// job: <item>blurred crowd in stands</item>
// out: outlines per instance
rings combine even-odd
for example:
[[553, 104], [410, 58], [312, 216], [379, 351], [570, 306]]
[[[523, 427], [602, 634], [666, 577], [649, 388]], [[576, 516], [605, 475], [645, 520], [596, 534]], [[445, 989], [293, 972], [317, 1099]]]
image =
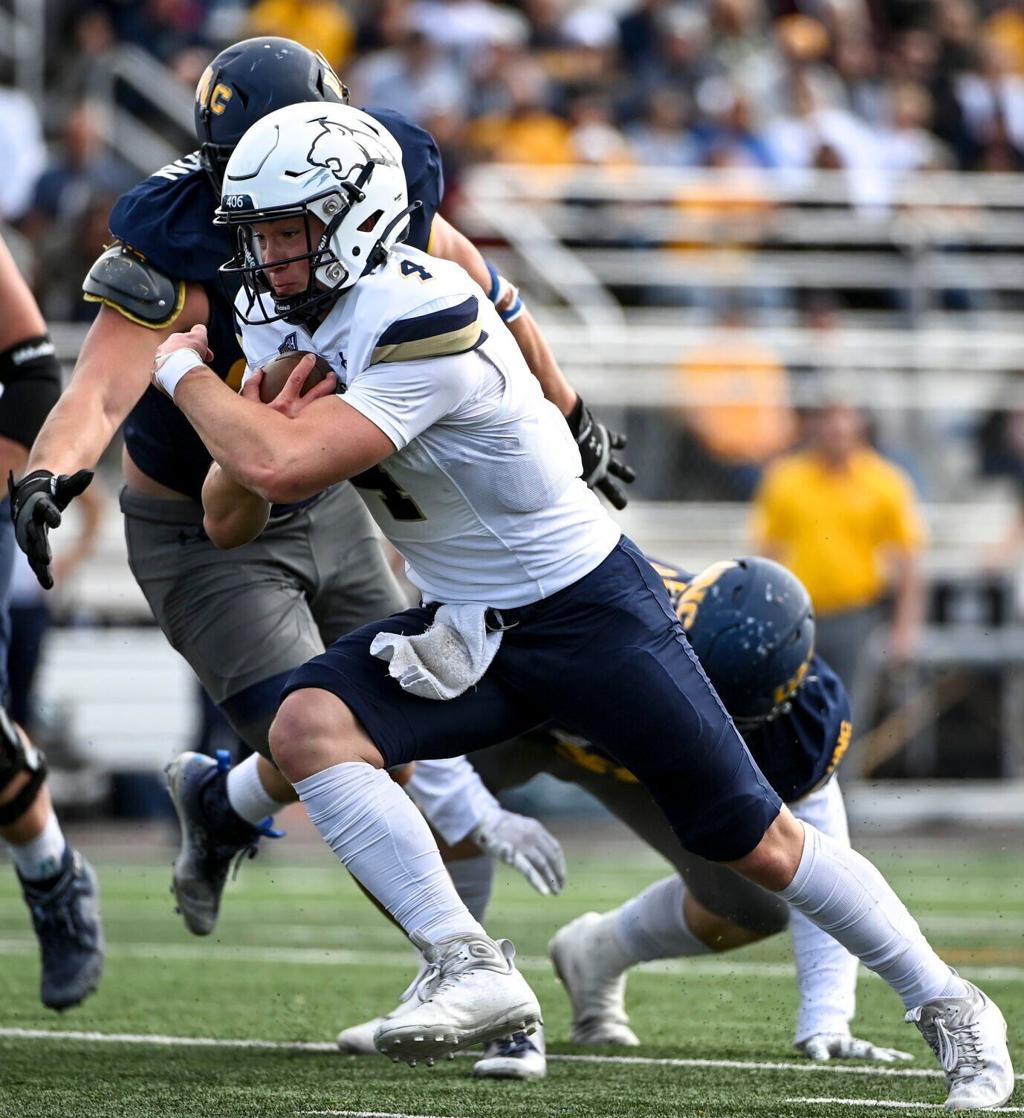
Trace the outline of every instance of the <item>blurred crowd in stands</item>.
[[[148, 170], [109, 145], [110, 123], [93, 93], [116, 47], [146, 50], [190, 91], [214, 53], [231, 41], [257, 34], [284, 34], [322, 51], [351, 89], [353, 104], [396, 108], [433, 132], [443, 154], [447, 213], [457, 215], [463, 171], [474, 162], [493, 161], [613, 169], [632, 167], [765, 169], [793, 175], [815, 168], [845, 171], [855, 205], [887, 177], [914, 170], [1024, 171], [1024, 0], [224, 0], [46, 0], [45, 97], [34, 99], [11, 85], [11, 59], [0, 63], [0, 218], [22, 233], [34, 259], [22, 261], [50, 321], [87, 321], [96, 309], [79, 298], [79, 282], [107, 238], [106, 218], [113, 199]], [[744, 317], [779, 309], [776, 289], [747, 284], [744, 305], [682, 284], [659, 286], [657, 279], [625, 296], [643, 305], [704, 306], [717, 325], [678, 365], [685, 410], [653, 420], [670, 426], [670, 438], [649, 440], [649, 458], [658, 442], [678, 459], [637, 486], [648, 496], [750, 497], [764, 464], [793, 443], [800, 417], [790, 403], [802, 370], [787, 368], [763, 341], [743, 334]], [[698, 181], [676, 200], [677, 220], [704, 232], [663, 241], [679, 262], [700, 245], [731, 246], [741, 280], [745, 246], [763, 240], [771, 210], [760, 200], [710, 198]], [[843, 297], [819, 290], [800, 293], [796, 312], [810, 329], [842, 314]], [[984, 469], [1001, 473], [1000, 455], [1016, 458], [1015, 445], [996, 417], [984, 434]], [[588, 244], [610, 237], [603, 210], [593, 206], [594, 238], [581, 226]], [[888, 291], [886, 309], [899, 309], [906, 293]], [[178, 152], [189, 150], [188, 135], [167, 135]], [[635, 414], [630, 431], [643, 442], [645, 418]], [[967, 301], [972, 293], [942, 292], [943, 299]]]

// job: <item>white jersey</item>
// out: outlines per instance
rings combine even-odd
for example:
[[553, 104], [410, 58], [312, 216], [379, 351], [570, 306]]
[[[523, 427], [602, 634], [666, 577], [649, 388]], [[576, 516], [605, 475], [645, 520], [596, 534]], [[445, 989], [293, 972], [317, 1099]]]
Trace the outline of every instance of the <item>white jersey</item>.
[[[563, 417], [544, 397], [512, 337], [483, 292], [460, 266], [403, 245], [393, 249], [386, 264], [344, 294], [314, 333], [282, 321], [243, 326], [242, 346], [251, 369], [288, 350], [314, 351], [324, 358], [338, 374], [344, 401], [381, 428], [398, 450], [371, 470], [352, 478], [380, 527], [406, 559], [408, 576], [429, 602], [479, 602], [498, 607], [518, 606], [542, 599], [585, 576], [608, 555], [621, 535], [618, 528], [582, 479], [579, 451]], [[252, 314], [243, 290], [238, 303]]]

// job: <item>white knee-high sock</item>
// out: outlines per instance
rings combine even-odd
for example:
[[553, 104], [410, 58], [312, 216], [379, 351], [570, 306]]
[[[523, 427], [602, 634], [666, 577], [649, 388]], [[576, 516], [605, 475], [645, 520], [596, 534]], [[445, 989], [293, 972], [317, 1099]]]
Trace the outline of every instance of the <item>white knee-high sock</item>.
[[67, 843], [55, 814], [51, 809], [46, 823], [41, 831], [36, 837], [21, 845], [9, 844], [12, 858], [23, 880], [30, 881], [40, 881], [54, 876], [59, 872]]
[[626, 902], [614, 913], [618, 938], [631, 965], [643, 961], [706, 954], [712, 950], [695, 936], [686, 922], [683, 910], [686, 888], [679, 875], [673, 875], [651, 885], [640, 894]]
[[331, 767], [294, 784], [312, 822], [344, 865], [387, 909], [410, 936], [417, 932], [432, 943], [449, 936], [486, 934], [460, 900], [438, 852], [436, 843], [422, 815], [386, 771], [378, 770], [363, 762], [345, 762]]
[[445, 864], [459, 896], [475, 920], [483, 924], [492, 891], [495, 868], [494, 859], [489, 855], [483, 854], [477, 857], [456, 860]]
[[243, 819], [255, 826], [268, 816], [273, 816], [286, 805], [272, 797], [265, 789], [259, 775], [258, 763], [259, 755], [253, 754], [228, 771], [226, 783], [226, 792], [228, 801], [232, 809]]
[[805, 837], [802, 858], [792, 882], [778, 894], [885, 980], [900, 996], [908, 1009], [939, 997], [961, 996], [967, 993], [966, 986], [933, 951], [912, 916], [876, 868], [862, 856], [804, 823]]

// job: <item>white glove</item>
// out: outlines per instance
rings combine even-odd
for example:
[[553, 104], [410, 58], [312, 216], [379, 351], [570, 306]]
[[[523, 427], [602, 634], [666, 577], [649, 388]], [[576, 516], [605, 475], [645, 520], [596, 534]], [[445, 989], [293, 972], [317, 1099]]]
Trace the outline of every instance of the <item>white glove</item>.
[[559, 894], [565, 883], [566, 871], [564, 856], [558, 840], [537, 820], [499, 808], [495, 813], [489, 813], [471, 833], [471, 837], [481, 850], [498, 860], [519, 870], [541, 895]]
[[795, 1045], [809, 1060], [824, 1061], [834, 1058], [864, 1060], [889, 1063], [914, 1060], [913, 1054], [896, 1049], [877, 1046], [868, 1041], [854, 1037], [848, 1033], [818, 1033]]

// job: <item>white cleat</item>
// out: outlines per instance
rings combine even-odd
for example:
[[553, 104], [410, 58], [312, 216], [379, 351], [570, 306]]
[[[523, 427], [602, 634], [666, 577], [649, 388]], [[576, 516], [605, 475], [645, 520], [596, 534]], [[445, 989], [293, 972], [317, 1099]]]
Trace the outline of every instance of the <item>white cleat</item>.
[[546, 1074], [546, 1061], [543, 1028], [539, 1025], [531, 1037], [519, 1031], [509, 1039], [493, 1041], [486, 1046], [483, 1057], [473, 1065], [472, 1076], [478, 1078], [528, 1080], [543, 1079]]
[[351, 1055], [377, 1055], [378, 1051], [374, 1043], [374, 1037], [378, 1029], [384, 1024], [400, 1016], [418, 1003], [421, 998], [421, 984], [432, 968], [423, 960], [415, 976], [400, 996], [398, 1005], [388, 1013], [343, 1030], [336, 1036], [336, 1044], [341, 1052]]
[[621, 966], [622, 950], [615, 937], [614, 918], [589, 911], [558, 931], [549, 943], [549, 955], [557, 975], [565, 987], [571, 1002], [573, 1014], [571, 1041], [581, 1045], [637, 1046], [641, 1043], [630, 1026], [625, 1007], [625, 972]]
[[952, 1110], [973, 1110], [1000, 1107], [1010, 1099], [1014, 1088], [1014, 1076], [1006, 1039], [1007, 1025], [999, 1008], [977, 987], [967, 981], [968, 993], [965, 997], [939, 998], [912, 1009], [906, 1015], [906, 1021], [915, 1023], [944, 1068], [949, 1087], [945, 1108]]
[[[374, 1044], [374, 1036], [378, 1030], [395, 1011], [384, 1016], [374, 1018], [367, 1021], [345, 1029], [338, 1033], [336, 1040], [337, 1046], [341, 1052], [351, 1055], [378, 1055], [377, 1050]], [[404, 1003], [398, 1008], [406, 1008]]]
[[419, 943], [431, 968], [418, 986], [408, 1008], [397, 1017], [384, 1020], [373, 1038], [377, 1050], [395, 1060], [403, 1060], [412, 1065], [419, 1059], [435, 1059], [472, 1045], [522, 1032], [531, 1034], [541, 1022], [540, 1007], [532, 990], [513, 964], [515, 949], [509, 941], [471, 935], [451, 937], [432, 945]]

